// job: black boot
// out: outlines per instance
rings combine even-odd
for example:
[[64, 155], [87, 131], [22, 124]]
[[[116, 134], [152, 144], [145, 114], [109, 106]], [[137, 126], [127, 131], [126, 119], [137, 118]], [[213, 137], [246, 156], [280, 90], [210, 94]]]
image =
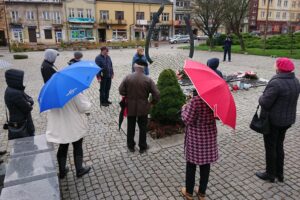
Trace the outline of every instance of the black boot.
[[83, 157], [81, 156], [75, 156], [74, 159], [75, 161], [76, 175], [78, 178], [81, 177], [86, 174], [90, 172], [89, 171], [91, 170], [91, 167], [87, 166], [88, 167], [82, 167], [83, 159]]
[[56, 158], [58, 159], [59, 171], [59, 177], [60, 179], [64, 179], [67, 174], [69, 170], [69, 169], [70, 168], [66, 167], [66, 163], [67, 159], [66, 157], [59, 157], [61, 158]]
[[267, 181], [269, 181], [273, 183], [275, 182], [275, 177], [272, 176], [265, 172], [256, 172], [256, 176], [261, 179]]
[[277, 175], [277, 177], [278, 181], [282, 183], [283, 181], [284, 183], [284, 176], [282, 175]]

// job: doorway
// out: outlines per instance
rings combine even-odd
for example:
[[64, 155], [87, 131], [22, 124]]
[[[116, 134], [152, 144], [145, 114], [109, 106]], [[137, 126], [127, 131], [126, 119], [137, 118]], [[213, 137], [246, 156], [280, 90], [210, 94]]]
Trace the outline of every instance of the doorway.
[[55, 30], [55, 37], [56, 43], [60, 43], [62, 40], [62, 34], [61, 30], [57, 30], [56, 32]]
[[36, 33], [36, 29], [34, 28], [28, 28], [29, 40], [29, 42], [34, 43], [38, 42], [37, 41]]
[[1, 30], [0, 33], [0, 46], [6, 46], [6, 43], [5, 32]]
[[106, 40], [106, 29], [98, 29], [99, 42], [105, 42]]

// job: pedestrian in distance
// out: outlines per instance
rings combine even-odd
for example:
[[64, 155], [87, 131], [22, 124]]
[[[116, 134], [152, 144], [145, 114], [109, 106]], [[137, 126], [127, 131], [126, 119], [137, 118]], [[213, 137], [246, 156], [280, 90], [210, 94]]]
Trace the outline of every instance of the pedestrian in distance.
[[73, 147], [73, 152], [74, 160], [76, 171], [76, 176], [80, 177], [86, 174], [90, 171], [91, 167], [83, 167], [83, 152], [82, 145], [84, 136], [86, 136], [87, 132], [87, 120], [86, 114], [88, 114], [91, 107], [91, 104], [87, 97], [82, 93], [80, 93], [71, 100], [62, 108], [49, 110], [47, 114], [48, 114], [46, 137], [48, 142], [59, 144], [59, 147], [57, 153], [57, 157], [59, 168], [59, 175], [60, 179], [64, 179], [69, 170], [66, 166], [69, 143], [72, 143]]
[[134, 56], [132, 62], [132, 74], [135, 70], [134, 69], [134, 64], [137, 62], [141, 62], [139, 63], [143, 62], [144, 69], [144, 73], [145, 75], [149, 75], [148, 61], [147, 60], [144, 54], [144, 48], [140, 46], [137, 48], [137, 52]]
[[24, 71], [14, 69], [10, 69], [5, 72], [5, 76], [7, 85], [4, 98], [5, 100], [5, 104], [9, 112], [9, 116], [7, 122], [8, 136], [8, 140], [13, 139], [25, 137], [34, 136], [35, 130], [34, 124], [32, 119], [31, 112], [33, 108], [34, 102], [30, 96], [25, 93], [25, 87], [23, 82], [24, 80]]
[[222, 79], [223, 77], [223, 75], [221, 71], [219, 69], [218, 71], [219, 63], [219, 59], [217, 58], [212, 58], [207, 61], [207, 66], [212, 69], [212, 70], [216, 72], [216, 74], [218, 74]]
[[73, 58], [67, 63], [70, 65], [71, 65], [77, 62], [81, 61], [81, 60], [83, 56], [82, 52], [77, 51], [75, 52], [74, 53], [74, 58]]
[[41, 66], [41, 71], [44, 82], [45, 84], [52, 76], [52, 75], [56, 73], [57, 71], [57, 69], [55, 65], [54, 64], [56, 60], [57, 56], [59, 56], [59, 52], [53, 49], [46, 49], [44, 57], [44, 60]]
[[263, 172], [257, 172], [256, 176], [263, 180], [273, 182], [277, 178], [279, 182], [284, 182], [284, 141], [287, 130], [294, 124], [296, 120], [297, 104], [299, 96], [300, 88], [299, 80], [296, 77], [294, 71], [294, 64], [289, 58], [280, 58], [276, 60], [275, 66], [276, 70], [276, 75], [271, 78], [259, 100], [259, 104], [262, 108], [261, 114], [261, 118], [265, 118], [269, 114], [270, 132], [264, 135], [265, 154], [266, 162], [266, 170]]
[[114, 73], [112, 61], [109, 55], [108, 56], [109, 51], [107, 47], [101, 47], [101, 54], [96, 57], [95, 62], [102, 70], [97, 75], [97, 79], [100, 84], [100, 106], [103, 106], [106, 107], [108, 106], [113, 102], [109, 101], [109, 97], [112, 80], [114, 77]]
[[197, 165], [200, 169], [200, 180], [198, 189], [195, 191], [199, 200], [205, 200], [206, 193], [209, 177], [211, 164], [217, 161], [218, 157], [217, 134], [216, 120], [213, 112], [207, 104], [206, 104], [197, 93], [190, 101], [190, 102], [183, 106], [181, 116], [184, 123], [186, 127], [185, 133], [184, 150], [186, 162], [186, 181], [185, 186], [181, 190], [182, 195], [188, 200], [193, 199], [194, 188], [195, 184], [195, 176]]
[[223, 45], [224, 53], [224, 57], [223, 61], [225, 62], [226, 61], [226, 57], [228, 53], [228, 61], [231, 62], [231, 52], [232, 40], [229, 34], [227, 34], [227, 36], [224, 42], [224, 47]]
[[[136, 123], [137, 121], [139, 128], [139, 153], [145, 153], [149, 147], [147, 144], [146, 137], [148, 119], [148, 115], [151, 105], [153, 105], [159, 101], [159, 92], [153, 80], [149, 77], [144, 74], [144, 67], [137, 62], [134, 66], [135, 72], [125, 77], [119, 87], [119, 93], [127, 99], [128, 109], [127, 120], [127, 146], [130, 152], [135, 152], [135, 144], [136, 144], [134, 140]], [[149, 103], [149, 97], [150, 93], [152, 95], [152, 99]]]

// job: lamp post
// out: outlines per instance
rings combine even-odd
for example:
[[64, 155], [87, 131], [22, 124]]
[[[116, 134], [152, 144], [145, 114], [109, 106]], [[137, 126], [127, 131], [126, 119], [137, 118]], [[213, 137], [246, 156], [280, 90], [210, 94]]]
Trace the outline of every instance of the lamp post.
[[7, 42], [9, 50], [9, 52], [11, 52], [10, 39], [8, 28], [9, 28], [8, 25], [7, 20], [6, 5], [4, 1], [3, 0], [4, 10], [5, 24], [6, 28]]
[[269, 14], [270, 2], [272, 0], [267, 0], [267, 11], [266, 20], [264, 32], [264, 52], [266, 49], [266, 41], [267, 37], [268, 25]]

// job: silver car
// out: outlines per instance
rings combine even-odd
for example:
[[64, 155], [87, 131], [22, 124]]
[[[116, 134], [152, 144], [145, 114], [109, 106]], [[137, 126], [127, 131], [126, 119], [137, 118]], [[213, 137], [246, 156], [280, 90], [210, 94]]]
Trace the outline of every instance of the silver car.
[[182, 43], [186, 43], [190, 42], [190, 38], [189, 35], [180, 35], [182, 36], [178, 36], [174, 38], [172, 38], [169, 40], [170, 44]]

